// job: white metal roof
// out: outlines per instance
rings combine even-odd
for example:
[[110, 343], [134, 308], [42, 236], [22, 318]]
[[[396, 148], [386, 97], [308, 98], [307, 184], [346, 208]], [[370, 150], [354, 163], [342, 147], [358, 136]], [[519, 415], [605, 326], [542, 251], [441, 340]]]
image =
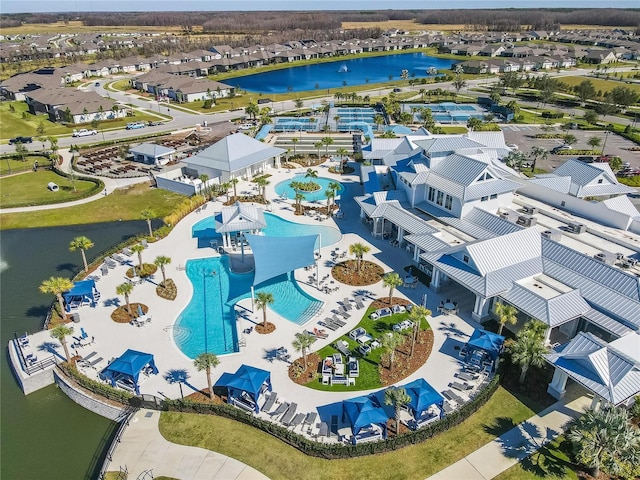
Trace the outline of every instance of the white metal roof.
[[175, 153], [177, 150], [170, 148], [164, 146], [151, 143], [144, 143], [137, 146], [129, 148], [129, 151], [134, 154], [139, 154], [155, 158], [159, 158], [163, 156]]
[[619, 196], [603, 200], [601, 204], [605, 205], [608, 209], [617, 212], [622, 213], [629, 216], [633, 218], [640, 217], [640, 213], [636, 207], [626, 195]]
[[219, 233], [225, 233], [265, 229], [267, 225], [263, 209], [246, 203], [236, 202], [234, 205], [221, 208], [221, 222], [216, 224], [216, 231]]
[[547, 175], [543, 176], [537, 176], [527, 181], [529, 182], [564, 194], [568, 194], [570, 190], [571, 184], [571, 177], [567, 176], [561, 177], [553, 175]]

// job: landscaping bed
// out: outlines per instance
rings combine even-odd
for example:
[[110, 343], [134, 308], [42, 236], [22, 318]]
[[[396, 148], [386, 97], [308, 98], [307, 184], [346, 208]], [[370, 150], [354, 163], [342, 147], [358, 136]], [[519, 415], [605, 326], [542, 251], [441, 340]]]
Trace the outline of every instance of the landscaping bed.
[[336, 265], [332, 268], [331, 273], [334, 279], [344, 284], [354, 286], [365, 286], [374, 284], [381, 281], [384, 271], [382, 267], [373, 262], [361, 260], [361, 265], [359, 271], [357, 268], [357, 260], [347, 260]]
[[159, 297], [169, 300], [173, 301], [177, 296], [177, 288], [174, 281], [172, 279], [168, 279], [164, 282], [161, 282], [156, 288], [156, 292]]
[[145, 316], [148, 312], [148, 307], [141, 303], [130, 303], [131, 311], [134, 313], [130, 315], [127, 309], [127, 305], [122, 305], [114, 310], [111, 315], [112, 320], [117, 323], [130, 323], [134, 319], [138, 317], [137, 313], [139, 306]]

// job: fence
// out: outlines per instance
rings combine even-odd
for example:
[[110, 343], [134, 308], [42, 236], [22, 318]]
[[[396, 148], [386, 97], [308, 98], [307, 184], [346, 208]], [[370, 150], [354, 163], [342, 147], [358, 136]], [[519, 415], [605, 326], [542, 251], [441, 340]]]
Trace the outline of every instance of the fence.
[[[137, 412], [137, 408], [129, 407], [123, 419], [105, 456], [104, 461], [97, 478], [100, 480], [104, 479], [108, 468], [113, 458], [114, 452], [121, 440], [123, 435], [133, 416]], [[127, 477], [126, 466], [124, 466], [125, 480]], [[120, 465], [120, 472], [122, 473], [123, 469]]]

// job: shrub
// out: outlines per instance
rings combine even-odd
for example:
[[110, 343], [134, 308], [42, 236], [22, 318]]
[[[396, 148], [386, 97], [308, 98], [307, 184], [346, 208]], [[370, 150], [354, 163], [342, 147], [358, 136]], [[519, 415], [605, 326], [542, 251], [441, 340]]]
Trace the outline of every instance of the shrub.
[[542, 118], [555, 119], [563, 118], [565, 113], [561, 112], [557, 112], [545, 111], [541, 113]]
[[65, 362], [58, 365], [58, 368], [68, 377], [74, 381], [81, 387], [104, 398], [121, 403], [125, 405], [130, 405], [134, 395], [128, 392], [112, 387], [109, 385], [89, 378], [80, 373], [74, 365]]

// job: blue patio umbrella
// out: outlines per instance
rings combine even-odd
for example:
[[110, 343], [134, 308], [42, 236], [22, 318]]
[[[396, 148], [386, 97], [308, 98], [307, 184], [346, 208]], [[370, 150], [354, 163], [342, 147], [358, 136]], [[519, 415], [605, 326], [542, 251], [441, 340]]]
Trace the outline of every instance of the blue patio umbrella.
[[356, 436], [361, 429], [371, 425], [379, 425], [385, 430], [386, 423], [389, 417], [383, 408], [378, 405], [374, 399], [369, 396], [362, 396], [343, 401], [343, 416], [346, 416], [351, 424], [352, 433]]
[[84, 339], [88, 337], [86, 336], [88, 336], [83, 327], [81, 327], [81, 338]]
[[141, 305], [138, 305], [138, 307], [137, 312], [139, 317], [145, 316], [144, 315], [144, 313]]
[[441, 406], [445, 399], [427, 382], [422, 378], [420, 378], [403, 386], [408, 394], [411, 398], [409, 405], [413, 411], [414, 415], [418, 415], [422, 412], [426, 410], [433, 404]]
[[494, 359], [501, 353], [505, 337], [500, 335], [489, 332], [484, 330], [476, 329], [467, 343], [470, 347], [481, 349], [489, 353]]

